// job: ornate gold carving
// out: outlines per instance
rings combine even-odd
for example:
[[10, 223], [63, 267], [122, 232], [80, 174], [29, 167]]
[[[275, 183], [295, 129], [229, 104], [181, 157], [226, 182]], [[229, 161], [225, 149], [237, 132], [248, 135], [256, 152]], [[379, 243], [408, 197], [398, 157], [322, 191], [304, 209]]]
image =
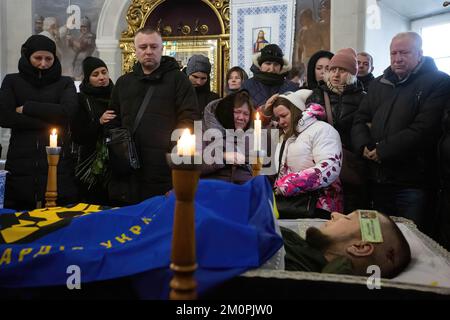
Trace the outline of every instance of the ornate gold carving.
[[166, 0], [133, 0], [128, 10], [126, 18], [128, 22], [128, 29], [122, 33], [122, 38], [133, 38], [137, 30], [145, 25], [146, 18], [148, 17], [149, 13], [155, 9], [159, 4]]
[[[126, 19], [128, 23], [127, 31], [122, 32], [120, 43], [120, 47], [122, 50], [122, 71], [125, 73], [130, 72], [136, 60], [135, 55], [135, 50], [133, 41], [136, 31], [145, 25], [148, 18], [156, 7], [168, 0], [132, 0], [127, 12]], [[209, 30], [208, 26], [204, 25], [198, 26], [201, 37], [209, 37], [222, 39], [218, 56], [218, 61], [216, 62], [217, 78], [217, 91], [223, 92], [223, 78], [229, 66], [229, 45], [230, 19], [229, 0], [200, 0], [209, 6], [213, 11], [217, 17], [223, 32], [219, 35], [210, 35], [206, 36]], [[162, 26], [160, 23], [161, 32], [165, 41], [172, 34], [172, 30], [171, 26]], [[192, 37], [191, 30], [184, 36], [188, 39]]]
[[189, 25], [184, 25], [183, 27], [182, 25], [181, 32], [184, 36], [185, 34], [185, 36], [190, 34], [191, 33], [191, 29]]
[[130, 42], [123, 42], [119, 45], [122, 50], [122, 72], [125, 73], [131, 72], [134, 64], [136, 63], [135, 50], [134, 44], [131, 40]]
[[161, 33], [162, 33], [163, 36], [170, 36], [172, 33], [172, 29], [170, 25], [166, 25], [168, 26], [164, 26]]
[[200, 34], [205, 35], [208, 33], [209, 29], [207, 25], [201, 25], [199, 28], [199, 30]]

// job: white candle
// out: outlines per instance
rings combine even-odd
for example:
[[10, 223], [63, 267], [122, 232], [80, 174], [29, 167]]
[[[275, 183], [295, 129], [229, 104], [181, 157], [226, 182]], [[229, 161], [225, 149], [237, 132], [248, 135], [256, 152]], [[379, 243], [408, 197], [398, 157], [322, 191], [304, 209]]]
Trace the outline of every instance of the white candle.
[[52, 133], [50, 136], [50, 147], [52, 148], [56, 148], [57, 146], [57, 138], [56, 129], [54, 129], [53, 128]]
[[261, 151], [261, 129], [262, 124], [260, 119], [259, 112], [256, 113], [256, 118], [254, 121], [254, 151]]
[[178, 155], [181, 156], [193, 156], [195, 153], [195, 135], [191, 135], [189, 129], [185, 129], [183, 132], [182, 136], [180, 138], [177, 143]]

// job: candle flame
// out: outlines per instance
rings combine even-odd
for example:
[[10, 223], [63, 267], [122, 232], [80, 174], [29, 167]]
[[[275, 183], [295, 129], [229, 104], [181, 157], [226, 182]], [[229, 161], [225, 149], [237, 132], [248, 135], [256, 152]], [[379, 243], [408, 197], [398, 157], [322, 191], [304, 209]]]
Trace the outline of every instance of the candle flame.
[[56, 135], [56, 129], [53, 129], [52, 131], [52, 135]]
[[260, 117], [259, 112], [256, 112], [256, 120], [260, 120]]
[[189, 137], [190, 135], [190, 131], [187, 127], [186, 129], [184, 129], [181, 137], [180, 138], [180, 139], [184, 137]]
[[178, 150], [178, 155], [187, 156], [191, 156], [195, 154], [195, 135], [191, 135], [189, 129], [185, 129], [182, 134], [177, 144]]

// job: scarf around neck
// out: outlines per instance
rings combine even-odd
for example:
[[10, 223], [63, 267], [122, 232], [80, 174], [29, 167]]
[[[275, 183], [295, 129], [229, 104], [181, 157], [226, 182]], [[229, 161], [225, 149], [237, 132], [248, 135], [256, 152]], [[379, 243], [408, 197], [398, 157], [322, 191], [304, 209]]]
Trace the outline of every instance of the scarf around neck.
[[48, 69], [42, 70], [35, 67], [31, 64], [29, 60], [22, 56], [19, 61], [18, 65], [19, 73], [24, 79], [34, 87], [41, 88], [48, 85], [58, 81], [61, 77], [61, 65], [58, 58], [55, 57], [53, 65]]

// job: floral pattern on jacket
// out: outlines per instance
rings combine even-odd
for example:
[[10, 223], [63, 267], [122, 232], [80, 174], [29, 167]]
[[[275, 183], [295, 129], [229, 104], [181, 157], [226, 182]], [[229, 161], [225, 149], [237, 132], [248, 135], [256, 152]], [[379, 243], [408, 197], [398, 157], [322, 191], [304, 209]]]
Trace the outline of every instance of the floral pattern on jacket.
[[[319, 190], [320, 195], [316, 207], [331, 212], [335, 211], [342, 212], [343, 208], [343, 201], [342, 188], [339, 177], [342, 161], [342, 149], [339, 134], [328, 124], [318, 120], [325, 118], [325, 111], [323, 107], [317, 104], [312, 104], [303, 112], [303, 116], [299, 122], [297, 128], [299, 135], [290, 137], [286, 142], [278, 177], [275, 183], [275, 186], [283, 196], [290, 197], [305, 192]], [[292, 163], [288, 163], [293, 157], [288, 153], [294, 151], [298, 152], [301, 148], [306, 149], [300, 151], [309, 152], [310, 159], [304, 159], [302, 163], [297, 166], [304, 169], [293, 168]]]

